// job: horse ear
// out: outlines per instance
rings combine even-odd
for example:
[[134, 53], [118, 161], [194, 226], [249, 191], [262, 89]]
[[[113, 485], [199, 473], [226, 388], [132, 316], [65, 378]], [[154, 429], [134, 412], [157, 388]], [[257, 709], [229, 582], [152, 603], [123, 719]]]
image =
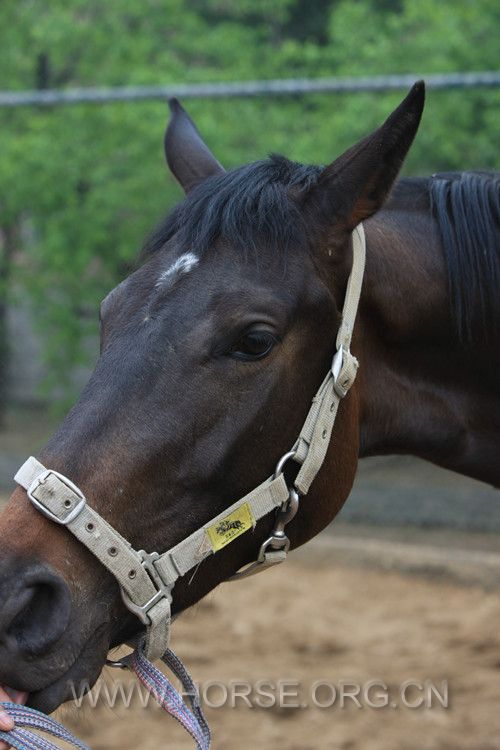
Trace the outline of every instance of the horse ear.
[[171, 112], [171, 118], [166, 131], [164, 141], [165, 154], [168, 166], [186, 193], [205, 179], [215, 174], [224, 172], [225, 170], [213, 155], [202, 139], [195, 125], [176, 98], [168, 100]]
[[383, 204], [401, 167], [419, 126], [425, 99], [425, 87], [422, 80], [414, 85], [407, 96], [381, 127], [357, 143], [323, 170], [317, 184], [306, 198], [318, 206], [326, 221], [338, 223], [348, 231], [352, 231], [355, 226], [375, 213]]

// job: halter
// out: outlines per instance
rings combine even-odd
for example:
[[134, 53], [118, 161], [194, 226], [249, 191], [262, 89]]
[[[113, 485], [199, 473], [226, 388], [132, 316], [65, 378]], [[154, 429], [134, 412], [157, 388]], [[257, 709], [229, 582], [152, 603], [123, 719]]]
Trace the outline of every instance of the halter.
[[[231, 580], [254, 574], [285, 560], [290, 546], [285, 527], [297, 513], [300, 499], [305, 496], [325, 459], [340, 401], [346, 395], [356, 376], [358, 361], [349, 351], [361, 290], [365, 261], [365, 236], [361, 223], [354, 230], [352, 236], [353, 263], [347, 287], [332, 365], [314, 398], [303, 427], [293, 448], [279, 460], [274, 475], [175, 546], [162, 554], [137, 550], [88, 504], [82, 491], [64, 475], [45, 467], [33, 457], [29, 458], [16, 474], [15, 481], [26, 490], [33, 507], [54, 523], [64, 526], [99, 559], [118, 581], [125, 606], [145, 625], [144, 656], [152, 660], [163, 656], [168, 648], [171, 619], [172, 590], [178, 578], [255, 526], [259, 519], [277, 510], [274, 528], [270, 536], [261, 546], [256, 561], [235, 574]], [[293, 461], [301, 466], [291, 488], [287, 484], [283, 471], [287, 461]]]

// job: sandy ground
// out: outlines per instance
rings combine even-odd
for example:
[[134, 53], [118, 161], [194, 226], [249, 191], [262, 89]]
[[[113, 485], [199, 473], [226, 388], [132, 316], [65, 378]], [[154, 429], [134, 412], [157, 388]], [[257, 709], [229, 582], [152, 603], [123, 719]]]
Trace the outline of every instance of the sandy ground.
[[[254, 686], [262, 678], [272, 683], [277, 698], [279, 680], [287, 682], [282, 688], [300, 695], [285, 697], [283, 702], [297, 706], [258, 707], [255, 692], [250, 695], [252, 709], [240, 698], [236, 709], [228, 705], [206, 710], [214, 734], [214, 750], [273, 748], [291, 750], [500, 750], [500, 594], [477, 586], [461, 586], [448, 580], [343, 566], [323, 552], [319, 554], [300, 555], [279, 569], [237, 584], [225, 584], [175, 624], [172, 647], [183, 657], [210, 703], [222, 702], [233, 681], [248, 681]], [[142, 708], [137, 699], [128, 710], [120, 700], [114, 708], [65, 707], [59, 716], [95, 750], [189, 748], [193, 746], [173, 720], [152, 707]], [[364, 685], [373, 680], [388, 686], [389, 706], [372, 708], [360, 693], [361, 709], [348, 699], [343, 709], [338, 696], [334, 706], [321, 708], [310, 704], [332, 700], [332, 684], [339, 694], [342, 681]], [[403, 704], [400, 687], [406, 680], [431, 681], [443, 694], [443, 681], [448, 681], [448, 708], [435, 695], [431, 707], [411, 708]], [[380, 686], [367, 693], [372, 703], [385, 702], [386, 690]], [[422, 698], [425, 692], [412, 687], [406, 694], [409, 703]], [[122, 673], [108, 670], [107, 680], [125, 679]], [[312, 688], [317, 681], [328, 682], [314, 693]]]

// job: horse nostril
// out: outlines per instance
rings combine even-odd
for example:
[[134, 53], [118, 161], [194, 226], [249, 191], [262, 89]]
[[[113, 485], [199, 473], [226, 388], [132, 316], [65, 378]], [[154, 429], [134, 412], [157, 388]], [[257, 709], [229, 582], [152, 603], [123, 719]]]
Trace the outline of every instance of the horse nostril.
[[62, 636], [68, 625], [70, 613], [70, 596], [68, 588], [64, 581], [47, 570], [39, 569], [23, 575], [15, 592], [9, 599], [2, 616], [4, 641], [12, 647], [28, 655], [39, 655], [46, 651]]

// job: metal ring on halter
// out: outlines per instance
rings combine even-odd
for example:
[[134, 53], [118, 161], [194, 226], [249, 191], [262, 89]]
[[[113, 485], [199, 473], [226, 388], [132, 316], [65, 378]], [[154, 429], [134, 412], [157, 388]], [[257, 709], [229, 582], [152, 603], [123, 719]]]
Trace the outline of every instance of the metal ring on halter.
[[273, 478], [276, 479], [283, 471], [285, 464], [290, 460], [294, 458], [296, 454], [296, 450], [291, 450], [283, 455], [278, 462], [274, 473]]
[[[295, 517], [299, 507], [300, 497], [296, 489], [292, 487], [289, 491], [289, 497], [277, 511], [276, 520], [271, 535], [262, 543], [256, 560], [226, 580], [232, 581], [241, 579], [252, 575], [264, 569], [271, 564], [275, 564], [283, 561], [284, 557], [276, 558], [277, 553], [283, 552], [286, 557], [290, 547], [290, 541], [285, 533], [285, 525]], [[274, 478], [280, 475], [286, 462], [296, 456], [296, 451], [292, 450], [284, 455], [279, 461], [275, 471]]]
[[[279, 510], [278, 520], [282, 522], [282, 528], [296, 515], [299, 504], [299, 492], [293, 487], [289, 489], [289, 498], [282, 504], [280, 512]], [[283, 455], [278, 462], [273, 477], [275, 480], [283, 471], [284, 467], [288, 461], [293, 459], [296, 456], [297, 450], [291, 450]]]
[[274, 531], [282, 531], [287, 524], [294, 518], [297, 513], [299, 506], [300, 498], [299, 494], [295, 488], [290, 488], [289, 493], [289, 498], [278, 513]]
[[123, 661], [119, 660], [115, 661], [108, 659], [106, 659], [105, 666], [112, 668], [121, 669], [128, 669], [128, 664]]
[[143, 635], [140, 635], [135, 638], [127, 642], [127, 646], [134, 650], [117, 660], [106, 659], [105, 665], [112, 668], [121, 669], [128, 669], [130, 666], [129, 662], [131, 657], [136, 649], [144, 646], [144, 640], [145, 640]]

